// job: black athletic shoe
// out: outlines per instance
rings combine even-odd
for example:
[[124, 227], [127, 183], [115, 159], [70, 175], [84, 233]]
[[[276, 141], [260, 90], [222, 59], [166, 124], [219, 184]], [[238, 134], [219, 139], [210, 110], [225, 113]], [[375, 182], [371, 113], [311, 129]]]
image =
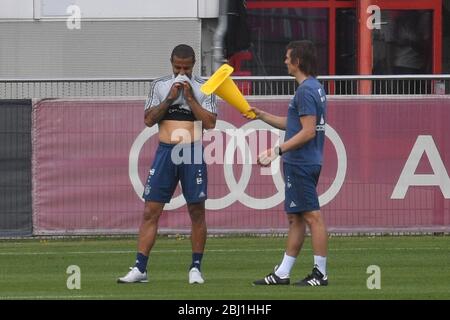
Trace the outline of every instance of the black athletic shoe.
[[290, 283], [290, 279], [289, 277], [285, 278], [281, 278], [276, 275], [274, 271], [266, 276], [262, 279], [257, 280], [253, 282], [253, 285], [289, 285]]
[[294, 283], [294, 285], [299, 286], [326, 286], [328, 285], [328, 281], [327, 276], [325, 276], [319, 271], [317, 267], [314, 267], [311, 274], [304, 278], [304, 279]]

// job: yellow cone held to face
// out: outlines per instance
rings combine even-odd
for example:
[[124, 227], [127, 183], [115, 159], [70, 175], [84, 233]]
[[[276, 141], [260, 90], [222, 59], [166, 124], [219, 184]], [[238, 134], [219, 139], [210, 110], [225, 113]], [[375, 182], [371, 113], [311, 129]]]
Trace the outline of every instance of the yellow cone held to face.
[[209, 95], [214, 93], [220, 97], [231, 105], [235, 108], [241, 113], [251, 117], [252, 119], [256, 117], [255, 113], [252, 111], [248, 111], [250, 110], [250, 106], [230, 76], [234, 70], [231, 66], [227, 64], [223, 64], [211, 77], [207, 82], [202, 85], [200, 89], [204, 94]]

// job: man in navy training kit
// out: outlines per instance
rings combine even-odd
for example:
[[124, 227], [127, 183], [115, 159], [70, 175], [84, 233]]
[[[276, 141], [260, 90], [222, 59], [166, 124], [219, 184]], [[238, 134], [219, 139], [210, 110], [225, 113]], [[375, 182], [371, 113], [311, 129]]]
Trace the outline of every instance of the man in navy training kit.
[[281, 130], [286, 130], [285, 141], [280, 145], [262, 152], [258, 157], [258, 163], [263, 166], [267, 166], [278, 157], [282, 155], [285, 184], [285, 210], [287, 214], [289, 225], [286, 249], [281, 264], [275, 267], [274, 271], [262, 279], [254, 281], [253, 285], [290, 285], [290, 273], [303, 244], [307, 224], [311, 233], [314, 258], [314, 266], [310, 275], [294, 284], [298, 286], [324, 286], [328, 285], [326, 269], [327, 243], [327, 231], [321, 213], [316, 189], [321, 170], [325, 132], [326, 97], [323, 87], [316, 79], [317, 54], [314, 44], [306, 40], [289, 42], [285, 59], [285, 63], [289, 74], [295, 77], [299, 85], [294, 96], [288, 107], [287, 117], [276, 116], [253, 107], [252, 109], [259, 119]]
[[[201, 271], [201, 263], [206, 242], [207, 230], [205, 219], [205, 201], [207, 197], [207, 169], [203, 157], [202, 137], [203, 129], [211, 129], [215, 127], [216, 121], [216, 99], [214, 95], [207, 96], [200, 92], [200, 87], [205, 81], [192, 74], [195, 61], [195, 52], [189, 45], [180, 44], [173, 49], [170, 60], [174, 74], [152, 81], [150, 91], [145, 106], [145, 123], [149, 128], [158, 123], [159, 129], [159, 145], [149, 173], [143, 196], [145, 203], [143, 218], [140, 226], [136, 261], [135, 265], [125, 276], [118, 279], [118, 283], [148, 282], [146, 269], [150, 252], [156, 240], [159, 219], [165, 204], [170, 202], [177, 185], [180, 180], [192, 224], [191, 229], [192, 261], [188, 275], [190, 284], [196, 283], [203, 284], [204, 280]], [[182, 155], [183, 162], [175, 161], [173, 154]], [[200, 149], [201, 160], [197, 160]]]

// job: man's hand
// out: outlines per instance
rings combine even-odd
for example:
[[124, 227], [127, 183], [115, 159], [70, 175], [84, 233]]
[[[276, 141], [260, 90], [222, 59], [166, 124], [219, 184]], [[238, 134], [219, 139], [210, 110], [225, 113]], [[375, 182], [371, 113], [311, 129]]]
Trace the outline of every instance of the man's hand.
[[188, 102], [193, 100], [194, 99], [195, 99], [192, 89], [192, 88], [189, 82], [185, 81], [184, 83], [183, 81], [183, 92], [185, 100], [188, 101]]
[[[250, 111], [246, 114], [243, 114], [244, 117], [250, 120], [254, 120], [262, 118], [261, 117], [261, 116], [264, 112], [257, 108], [253, 107], [252, 107], [248, 110]], [[252, 112], [251, 114], [252, 111], [256, 116], [253, 119], [251, 116]]]
[[166, 98], [165, 99], [166, 102], [170, 105], [177, 99], [180, 94], [181, 91], [180, 90], [182, 86], [180, 83], [174, 83], [169, 91], [169, 92]]
[[272, 149], [267, 149], [267, 150], [259, 154], [258, 158], [257, 163], [262, 166], [265, 167], [269, 166], [273, 160], [274, 160], [279, 156], [275, 153], [274, 148], [270, 148]]

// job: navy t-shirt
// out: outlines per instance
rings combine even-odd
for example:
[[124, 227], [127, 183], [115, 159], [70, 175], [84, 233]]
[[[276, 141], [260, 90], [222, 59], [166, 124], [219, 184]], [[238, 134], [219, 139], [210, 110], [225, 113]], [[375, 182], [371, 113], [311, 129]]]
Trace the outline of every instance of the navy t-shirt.
[[325, 92], [321, 84], [315, 78], [311, 77], [303, 81], [297, 89], [295, 95], [289, 104], [288, 111], [285, 141], [288, 140], [298, 133], [302, 128], [300, 121], [300, 116], [311, 115], [316, 115], [316, 133], [315, 138], [311, 140], [298, 149], [289, 151], [283, 154], [283, 161], [290, 164], [313, 165], [322, 165], [325, 134], [326, 104], [326, 97]]

